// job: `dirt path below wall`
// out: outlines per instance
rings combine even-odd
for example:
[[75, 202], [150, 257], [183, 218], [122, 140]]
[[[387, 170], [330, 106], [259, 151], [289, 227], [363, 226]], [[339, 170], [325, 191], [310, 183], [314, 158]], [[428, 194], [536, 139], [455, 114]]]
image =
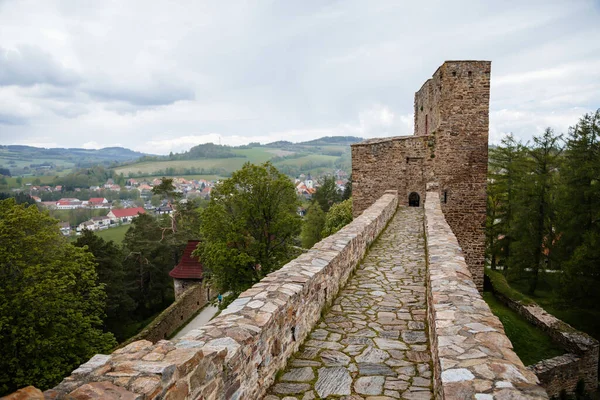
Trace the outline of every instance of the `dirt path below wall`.
[[354, 275], [297, 353], [290, 359], [287, 369], [269, 390], [265, 400], [287, 399], [307, 400], [332, 397], [350, 400], [368, 399], [372, 396], [383, 399], [432, 399], [432, 377], [429, 348], [429, 341], [425, 324], [426, 314], [426, 263], [422, 208], [400, 208], [386, 229], [374, 244]]

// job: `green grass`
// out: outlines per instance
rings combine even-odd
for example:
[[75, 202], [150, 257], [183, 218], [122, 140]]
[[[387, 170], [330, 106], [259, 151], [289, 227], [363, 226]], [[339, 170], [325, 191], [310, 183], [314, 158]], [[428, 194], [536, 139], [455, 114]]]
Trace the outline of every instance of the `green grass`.
[[233, 151], [234, 153], [242, 155], [246, 157], [245, 160], [252, 163], [257, 164], [264, 163], [277, 155], [273, 153], [273, 149], [267, 149], [259, 147], [255, 147], [250, 149], [234, 149]]
[[533, 303], [532, 299], [525, 295], [523, 291], [518, 291], [511, 287], [502, 273], [486, 268], [484, 271], [486, 276], [489, 278], [495, 290], [500, 293], [513, 300], [518, 301], [525, 305]]
[[34, 180], [39, 179], [41, 185], [52, 185], [56, 176], [62, 174], [63, 172], [53, 175], [49, 176], [40, 176], [42, 175], [34, 176], [28, 176], [22, 177], [22, 184], [18, 185], [16, 176], [10, 177], [6, 177], [7, 184], [9, 189], [16, 188], [23, 188], [28, 183], [33, 183]]
[[226, 158], [222, 159], [212, 159], [190, 160], [162, 161], [150, 161], [132, 164], [116, 168], [115, 171], [118, 174], [123, 173], [125, 177], [130, 174], [151, 175], [157, 175], [162, 169], [163, 171], [169, 168], [180, 169], [193, 168], [191, 167], [208, 169], [213, 168], [222, 168], [226, 171], [231, 172], [240, 168], [246, 160], [245, 158]]
[[152, 180], [156, 178], [160, 179], [165, 176], [166, 177], [174, 177], [183, 178], [187, 180], [198, 180], [203, 179], [208, 181], [212, 181], [222, 179], [224, 179], [224, 177], [218, 175], [204, 174], [196, 174], [186, 175], [177, 174], [173, 175], [163, 175], [145, 176], [141, 178], [135, 178], [138, 182], [144, 180]]
[[[117, 174], [123, 173], [126, 177], [130, 174], [137, 175], [143, 175], [149, 177], [155, 177], [159, 175], [158, 171], [165, 171], [169, 168], [180, 170], [192, 168], [202, 168], [206, 170], [215, 169], [221, 169], [226, 173], [231, 173], [241, 168], [245, 162], [250, 162], [256, 164], [263, 163], [277, 156], [277, 149], [263, 148], [253, 148], [249, 149], [233, 149], [235, 153], [246, 156], [237, 158], [204, 159], [194, 160], [156, 161], [149, 161], [131, 164], [115, 168]], [[304, 173], [318, 173], [331, 172], [332, 167], [327, 167], [319, 165], [325, 163], [333, 163], [341, 157], [318, 154], [310, 154], [302, 157], [283, 160], [274, 163], [275, 166], [283, 166], [310, 167], [312, 163], [316, 166], [307, 169]], [[180, 176], [182, 175], [175, 172], [175, 176]], [[200, 175], [185, 175], [188, 176], [202, 176]], [[215, 177], [216, 175], [208, 175]]]
[[484, 292], [483, 296], [495, 315], [499, 318], [504, 326], [505, 331], [512, 343], [515, 351], [525, 365], [532, 365], [542, 360], [558, 356], [565, 353], [562, 349], [551, 340], [549, 336], [534, 326], [514, 311], [509, 308], [501, 302], [490, 292]]
[[110, 228], [105, 230], [93, 232], [98, 236], [102, 238], [107, 241], [113, 241], [118, 244], [121, 244], [124, 238], [124, 237], [130, 226], [129, 224], [123, 225], [118, 227]]
[[273, 165], [281, 165], [286, 165], [301, 166], [306, 164], [310, 162], [318, 163], [330, 161], [333, 163], [340, 157], [335, 156], [331, 156], [319, 154], [312, 154], [303, 157], [284, 160]]
[[[600, 340], [600, 308], [592, 306], [588, 307], [581, 307], [568, 303], [563, 296], [559, 294], [560, 282], [560, 277], [558, 273], [551, 274], [545, 273], [540, 276], [536, 291], [533, 295], [529, 295], [532, 299], [549, 313], [553, 315], [575, 328], [588, 334], [598, 340]], [[520, 292], [526, 292], [528, 289], [528, 283], [527, 278], [509, 283], [512, 287]]]
[[264, 148], [251, 148], [249, 149], [233, 149], [234, 153], [245, 156], [245, 157], [222, 158], [189, 160], [181, 160], [149, 161], [130, 164], [115, 168], [117, 174], [122, 173], [126, 176], [129, 174], [136, 174], [140, 173], [146, 175], [156, 175], [158, 171], [169, 168], [180, 169], [192, 168], [192, 167], [205, 169], [218, 168], [230, 173], [239, 169], [247, 162], [256, 163], [262, 163], [269, 160], [276, 155]]

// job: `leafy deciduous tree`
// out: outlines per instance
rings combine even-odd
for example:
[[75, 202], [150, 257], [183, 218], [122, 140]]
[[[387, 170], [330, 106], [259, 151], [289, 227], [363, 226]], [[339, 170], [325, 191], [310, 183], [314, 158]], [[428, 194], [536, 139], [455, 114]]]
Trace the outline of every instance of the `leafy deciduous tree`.
[[106, 241], [89, 230], [84, 230], [82, 235], [77, 240], [74, 245], [78, 247], [82, 247], [93, 254], [100, 283], [104, 284], [107, 297], [105, 310], [106, 316], [104, 323], [104, 329], [114, 334], [119, 342], [127, 339], [124, 329], [127, 324], [131, 323], [132, 319], [132, 312], [136, 307], [135, 301], [131, 298], [128, 288], [125, 270], [123, 266], [123, 261], [124, 257], [122, 249], [112, 241]]
[[307, 210], [306, 215], [303, 221], [301, 235], [301, 243], [304, 248], [311, 248], [316, 243], [321, 240], [325, 221], [325, 214], [321, 209], [317, 202], [310, 204]]
[[202, 212], [200, 255], [204, 266], [211, 272], [213, 281], [222, 291], [230, 290], [239, 293], [261, 279], [267, 274], [279, 268], [294, 256], [293, 241], [300, 231], [301, 220], [297, 213], [298, 202], [293, 184], [288, 177], [282, 174], [269, 162], [259, 166], [247, 163], [230, 178], [216, 185], [212, 191], [209, 205]]
[[335, 233], [353, 220], [352, 211], [352, 199], [348, 199], [340, 203], [334, 204], [326, 215], [325, 219], [325, 223], [322, 234], [323, 237], [326, 237]]
[[33, 385], [45, 389], [56, 384], [73, 369], [96, 353], [110, 350], [116, 343], [112, 334], [101, 332], [105, 296], [103, 285], [97, 283], [97, 276], [92, 255], [66, 242], [59, 230], [57, 221], [33, 206], [19, 205], [11, 198], [0, 202], [0, 395], [26, 385]]

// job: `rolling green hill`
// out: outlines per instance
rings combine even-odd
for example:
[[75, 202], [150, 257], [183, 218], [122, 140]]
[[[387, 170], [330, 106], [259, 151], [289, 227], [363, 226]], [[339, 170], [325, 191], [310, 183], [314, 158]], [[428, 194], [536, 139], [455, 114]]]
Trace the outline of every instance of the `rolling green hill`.
[[39, 148], [30, 146], [12, 145], [0, 145], [0, 168], [9, 170], [11, 175], [15, 176], [20, 175], [33, 175], [38, 176], [49, 175], [53, 176], [63, 174], [77, 167], [91, 167], [95, 165], [111, 165], [115, 163], [135, 161], [145, 154], [120, 147], [113, 147], [100, 149], [64, 148]]
[[[168, 176], [195, 175], [211, 175], [221, 177], [226, 177], [239, 168], [246, 162], [259, 163], [270, 161], [282, 172], [291, 176], [298, 176], [300, 173], [318, 175], [340, 169], [350, 173], [350, 144], [363, 140], [356, 137], [325, 137], [307, 142], [295, 143], [284, 141], [275, 142], [264, 145], [254, 144], [250, 146], [229, 147], [210, 144], [195, 146], [189, 151], [176, 155], [144, 157], [140, 161], [115, 167], [114, 171], [127, 177]], [[211, 157], [211, 151], [216, 151], [215, 156]]]

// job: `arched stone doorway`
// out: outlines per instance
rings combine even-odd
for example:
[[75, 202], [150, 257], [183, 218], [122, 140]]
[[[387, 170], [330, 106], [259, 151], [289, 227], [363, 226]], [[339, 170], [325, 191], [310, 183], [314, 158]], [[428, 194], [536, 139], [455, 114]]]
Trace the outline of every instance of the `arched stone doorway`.
[[420, 197], [418, 193], [414, 192], [411, 192], [409, 196], [409, 206], [412, 207], [419, 207], [420, 205]]

